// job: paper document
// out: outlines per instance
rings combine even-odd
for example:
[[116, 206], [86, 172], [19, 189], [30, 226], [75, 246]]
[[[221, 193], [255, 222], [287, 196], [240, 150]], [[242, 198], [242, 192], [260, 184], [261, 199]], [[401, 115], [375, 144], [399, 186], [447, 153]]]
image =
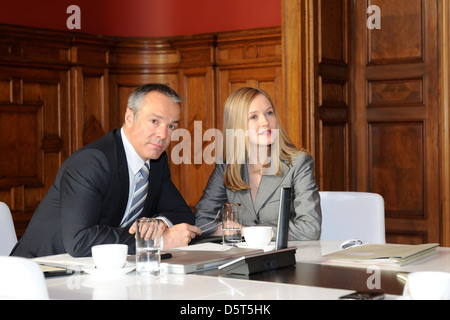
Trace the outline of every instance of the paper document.
[[60, 254], [40, 257], [32, 259], [35, 262], [42, 265], [65, 268], [71, 270], [80, 271], [82, 266], [88, 266], [93, 264], [93, 260], [92, 257], [85, 257], [77, 258], [73, 257], [66, 253], [67, 254]]
[[67, 269], [59, 267], [55, 267], [44, 265], [40, 265], [41, 269], [44, 273], [47, 272], [61, 271], [65, 271]]
[[435, 243], [430, 244], [414, 245], [373, 244], [370, 244], [354, 247], [326, 255], [323, 257], [328, 261], [350, 263], [375, 264], [381, 264], [401, 266], [429, 256], [435, 253], [439, 244]]

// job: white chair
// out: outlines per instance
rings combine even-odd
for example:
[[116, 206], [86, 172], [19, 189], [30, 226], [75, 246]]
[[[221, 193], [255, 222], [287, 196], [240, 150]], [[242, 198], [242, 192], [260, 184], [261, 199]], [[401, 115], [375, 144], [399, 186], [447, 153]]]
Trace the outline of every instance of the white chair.
[[321, 240], [338, 240], [343, 241], [351, 239], [360, 239], [367, 243], [385, 243], [384, 199], [379, 194], [362, 192], [344, 192], [323, 191], [319, 192], [321, 200], [320, 200], [322, 211], [322, 221]]
[[39, 265], [30, 259], [19, 257], [3, 256], [5, 257], [0, 257], [0, 300], [4, 300], [8, 299], [15, 300], [48, 300], [49, 298], [44, 275]]
[[17, 238], [10, 210], [8, 206], [4, 203], [0, 201], [0, 256], [5, 256], [9, 255], [14, 246], [17, 242]]

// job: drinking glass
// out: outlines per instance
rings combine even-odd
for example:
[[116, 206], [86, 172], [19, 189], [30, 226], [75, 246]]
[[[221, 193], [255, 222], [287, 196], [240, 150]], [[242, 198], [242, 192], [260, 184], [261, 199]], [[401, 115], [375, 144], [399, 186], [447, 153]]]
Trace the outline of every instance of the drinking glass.
[[158, 276], [160, 273], [160, 239], [162, 234], [161, 227], [162, 222], [160, 220], [149, 218], [139, 218], [136, 223], [136, 270], [139, 275], [148, 276]]
[[241, 203], [226, 203], [221, 207], [222, 213], [222, 239], [224, 245], [229, 245], [234, 246], [238, 243], [242, 242], [242, 222]]

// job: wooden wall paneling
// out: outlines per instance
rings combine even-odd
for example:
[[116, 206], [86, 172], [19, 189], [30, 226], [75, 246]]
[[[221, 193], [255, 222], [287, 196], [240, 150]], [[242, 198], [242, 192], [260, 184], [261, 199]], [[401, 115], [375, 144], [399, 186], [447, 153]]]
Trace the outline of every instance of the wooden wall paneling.
[[100, 40], [80, 37], [73, 42], [70, 55], [71, 63], [71, 72], [72, 108], [74, 120], [72, 123], [77, 125], [73, 129], [73, 152], [85, 145], [98, 139], [110, 130], [109, 113], [109, 54], [113, 44], [112, 40], [108, 38]]
[[216, 153], [210, 153], [207, 148], [210, 144], [213, 148], [215, 138], [210, 141], [204, 135], [208, 129], [215, 129], [214, 122], [214, 118], [215, 112], [214, 108], [213, 73], [212, 67], [183, 68], [180, 72], [180, 93], [183, 97], [182, 110], [182, 121], [178, 130], [173, 138], [172, 146], [170, 157], [172, 164], [178, 167], [181, 179], [179, 187], [180, 191], [189, 205], [193, 208], [200, 198], [210, 175], [214, 167], [214, 162]]
[[282, 74], [282, 60], [281, 31], [278, 27], [269, 29], [264, 29], [253, 32], [248, 31], [223, 33], [218, 35], [217, 42], [217, 99], [216, 126], [221, 129], [223, 125], [223, 110], [226, 100], [231, 93], [240, 87], [249, 86], [260, 88], [268, 92], [277, 108], [278, 113], [282, 122], [286, 125], [288, 111], [285, 106]]
[[149, 83], [165, 83], [178, 92], [178, 75], [176, 72], [168, 73], [163, 73], [155, 72], [157, 73], [135, 74], [114, 74], [110, 76], [110, 86], [113, 87], [110, 91], [111, 106], [116, 110], [110, 112], [114, 114], [111, 120], [111, 128], [120, 128], [124, 121], [124, 117], [127, 106], [129, 94], [140, 86]]
[[164, 39], [120, 39], [115, 46], [110, 52], [109, 59], [110, 63], [109, 76], [109, 99], [110, 105], [109, 116], [111, 129], [121, 127], [123, 123], [123, 118], [125, 113], [129, 94], [136, 88], [147, 83], [155, 82], [167, 84], [178, 92], [178, 74], [179, 54], [175, 48]]
[[349, 79], [348, 56], [349, 48], [348, 34], [349, 30], [348, 1], [344, 0], [322, 0], [314, 3], [314, 7], [316, 46], [316, 75], [317, 95], [315, 111], [316, 132], [316, 151], [315, 155], [317, 164], [316, 175], [321, 190], [336, 191], [351, 190], [350, 152], [351, 138], [350, 129], [351, 131], [349, 104]]
[[442, 246], [450, 246], [450, 76], [450, 49], [448, 44], [450, 43], [450, 5], [448, 1], [441, 1], [440, 4], [441, 26], [440, 39], [441, 65], [441, 104], [440, 108], [441, 118], [441, 140], [440, 147], [442, 151], [441, 161], [442, 169], [441, 187], [442, 193], [441, 197], [442, 207], [442, 223], [441, 227], [442, 233]]
[[356, 24], [355, 32], [365, 36], [356, 39], [355, 45], [356, 55], [355, 70], [357, 81], [354, 94], [355, 98], [356, 126], [357, 130], [355, 155], [356, 159], [356, 183], [358, 189], [379, 193], [385, 198], [387, 241], [415, 243], [432, 242], [440, 242], [441, 238], [439, 223], [440, 218], [439, 157], [438, 143], [439, 139], [438, 90], [439, 83], [438, 38], [438, 20], [437, 1], [378, 0], [369, 2], [381, 8], [382, 16], [382, 29], [369, 30], [366, 26], [366, 17], [365, 12], [369, 3], [357, 2], [355, 6]]
[[60, 165], [70, 152], [70, 114], [68, 94], [69, 79], [67, 70], [36, 69], [20, 67], [0, 67], [3, 82], [8, 78], [13, 89], [9, 101], [1, 101], [0, 106], [0, 177], [1, 201], [6, 202], [11, 209], [19, 238], [24, 231], [32, 214], [44, 195], [50, 187]]
[[33, 65], [48, 68], [52, 68], [65, 66], [69, 63], [70, 51], [70, 37], [68, 37], [61, 32], [25, 27], [4, 25], [0, 24], [0, 31], [2, 35], [0, 39], [0, 57], [3, 64], [7, 64], [11, 66], [28, 66]]
[[317, 37], [315, 37], [316, 28], [315, 24], [316, 20], [314, 13], [314, 7], [317, 1], [313, 0], [284, 0], [282, 3], [282, 52], [284, 99], [289, 115], [286, 119], [287, 130], [294, 143], [299, 147], [305, 148], [313, 154], [316, 164], [316, 178], [320, 177], [320, 173], [318, 170], [317, 160], [315, 127], [316, 123], [314, 120], [317, 95], [316, 96], [317, 84], [317, 62], [315, 55], [317, 55]]
[[352, 184], [353, 190], [366, 192], [370, 191], [368, 182], [369, 170], [368, 166], [369, 162], [368, 152], [368, 136], [366, 87], [367, 85], [366, 75], [367, 57], [367, 26], [365, 25], [367, 17], [366, 11], [367, 9], [367, 1], [358, 2], [354, 1], [349, 3], [349, 13], [350, 17], [353, 21], [352, 27], [349, 31], [349, 43], [352, 49], [349, 53], [349, 64], [352, 89], [350, 93], [351, 101], [350, 100], [352, 136], [351, 154], [352, 164]]
[[[17, 106], [10, 105], [1, 107], [19, 111], [14, 122], [21, 132], [8, 128], [9, 145], [13, 144], [20, 154], [15, 154], [11, 149], [3, 148], [4, 152], [0, 153], [0, 160], [13, 159], [23, 168], [22, 173], [11, 174], [7, 187], [2, 187], [2, 198], [12, 209], [18, 237], [23, 233], [33, 212], [51, 185], [59, 167], [71, 153], [103, 132], [103, 126], [109, 120], [104, 117], [106, 106], [104, 86], [109, 49], [111, 42], [106, 38], [99, 41], [96, 36], [78, 35], [76, 39], [66, 33], [22, 27], [14, 27], [1, 25], [0, 30], [2, 36], [0, 42], [0, 65], [8, 66], [1, 72], [10, 79], [11, 90], [1, 87], [2, 97], [6, 97], [11, 91], [9, 103]], [[28, 176], [33, 175], [35, 182], [31, 184], [21, 179], [24, 174]], [[99, 78], [98, 86], [94, 86], [94, 82], [90, 81], [91, 76]], [[26, 167], [18, 160], [23, 158], [27, 154]], [[97, 128], [94, 120], [101, 117], [101, 123]], [[83, 117], [90, 115], [90, 124]], [[85, 130], [86, 122], [91, 129]], [[2, 119], [9, 118], [3, 114]], [[93, 135], [95, 129], [100, 131]], [[5, 192], [5, 188], [11, 189]]]
[[223, 112], [225, 103], [228, 97], [231, 93], [239, 88], [247, 86], [259, 88], [265, 90], [272, 98], [282, 123], [286, 125], [286, 120], [288, 112], [285, 107], [282, 93], [281, 74], [282, 73], [281, 66], [277, 65], [276, 66], [243, 68], [227, 67], [218, 67], [218, 83], [219, 89], [218, 98], [217, 121], [216, 123], [217, 127], [222, 128], [223, 124]]
[[200, 198], [215, 164], [215, 138], [205, 137], [205, 131], [211, 132], [216, 128], [214, 123], [215, 117], [215, 83], [214, 79], [215, 51], [215, 36], [210, 34], [195, 36], [182, 36], [171, 40], [171, 44], [178, 50], [180, 58], [179, 71], [179, 94], [183, 97], [182, 110], [182, 119], [179, 129], [174, 135], [169, 159], [173, 168], [178, 170], [180, 178], [179, 189], [189, 206], [193, 209]]
[[85, 145], [98, 139], [109, 131], [108, 104], [108, 70], [90, 70], [85, 68], [81, 71], [82, 83], [82, 91], [81, 89], [83, 108], [80, 115], [80, 119], [78, 122], [83, 125], [82, 137], [80, 137], [83, 145]]
[[70, 40], [59, 32], [46, 31], [36, 32], [32, 28], [0, 25], [0, 92], [0, 162], [0, 200], [6, 203], [11, 209], [18, 237], [22, 235], [34, 210], [50, 186], [62, 161], [70, 154], [70, 98], [68, 90], [70, 85], [68, 64], [70, 53]]

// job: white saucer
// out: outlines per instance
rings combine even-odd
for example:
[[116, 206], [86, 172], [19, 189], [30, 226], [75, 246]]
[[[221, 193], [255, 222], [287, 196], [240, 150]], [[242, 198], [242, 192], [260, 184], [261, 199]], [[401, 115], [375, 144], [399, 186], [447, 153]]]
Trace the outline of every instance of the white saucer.
[[267, 246], [255, 247], [249, 247], [249, 245], [245, 242], [240, 242], [242, 243], [237, 243], [236, 246], [240, 248], [246, 248], [257, 249], [261, 249], [265, 252], [271, 251], [275, 249], [275, 244], [276, 243], [272, 242]]
[[134, 263], [126, 263], [124, 267], [119, 269], [103, 270], [97, 268], [93, 265], [82, 266], [81, 269], [85, 272], [91, 275], [93, 275], [105, 277], [111, 277], [125, 274], [130, 272], [134, 270], [136, 266], [135, 265]]

